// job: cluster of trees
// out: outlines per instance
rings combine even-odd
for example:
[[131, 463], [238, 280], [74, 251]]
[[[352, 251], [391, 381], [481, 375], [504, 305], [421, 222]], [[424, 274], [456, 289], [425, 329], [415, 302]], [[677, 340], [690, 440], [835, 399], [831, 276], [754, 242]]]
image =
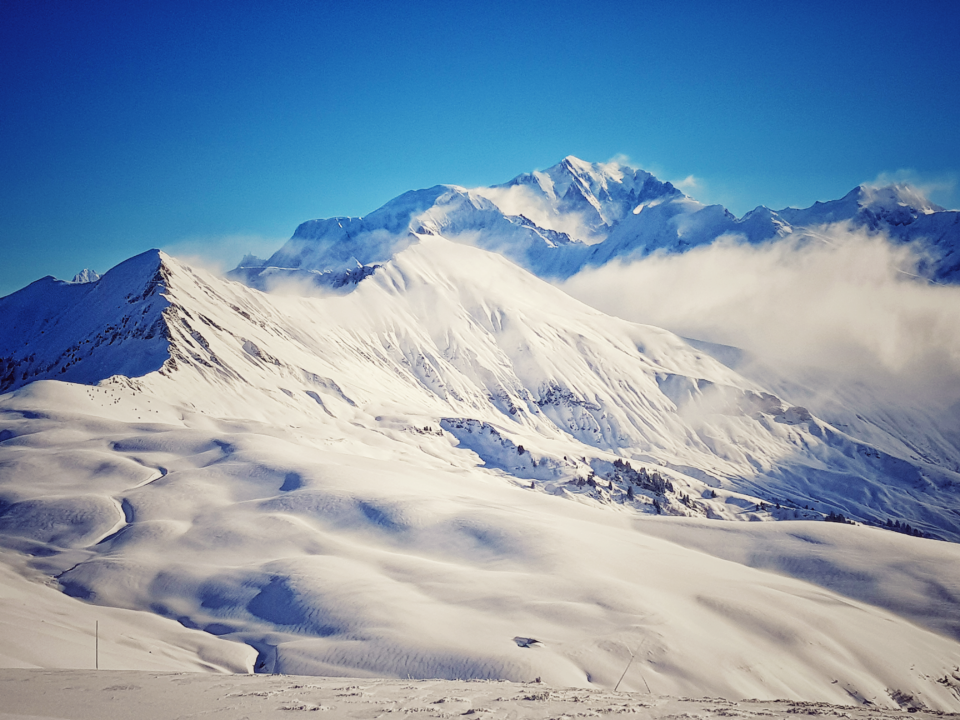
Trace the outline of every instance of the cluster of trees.
[[[595, 472], [591, 471], [586, 478], [581, 477], [576, 481], [578, 487], [589, 486], [595, 488], [603, 488], [613, 492], [615, 484], [626, 485], [626, 499], [632, 501], [636, 499], [636, 487], [654, 494], [653, 505], [655, 511], [658, 515], [663, 512], [664, 504], [663, 496], [675, 491], [672, 482], [668, 479], [663, 477], [657, 470], [649, 471], [643, 467], [634, 469], [628, 460], [616, 459], [613, 464], [613, 471], [605, 473], [603, 478], [598, 478]], [[679, 501], [691, 508], [695, 507], [693, 500], [688, 495], [682, 494]]]
[[884, 526], [888, 529], [916, 537], [925, 537], [924, 533], [920, 530], [912, 527], [906, 523], [901, 524], [899, 520], [892, 521], [888, 518]]
[[585, 485], [595, 488], [603, 487], [609, 491], [613, 491], [614, 487], [613, 481], [609, 479], [605, 486], [602, 482], [597, 480], [597, 475], [591, 470], [589, 474], [586, 478], [578, 478], [577, 483], [578, 487], [582, 487]]
[[423, 435], [429, 434], [430, 435], [438, 435], [442, 436], [443, 432], [442, 430], [436, 429], [428, 425], [422, 427], [414, 426], [411, 428], [413, 432]]
[[[922, 538], [927, 536], [924, 532], [906, 523], [902, 523], [898, 520], [887, 519], [881, 526], [887, 529], [916, 537]], [[847, 518], [841, 513], [835, 513], [831, 511], [823, 518], [827, 522], [831, 522], [847, 524], [855, 524], [852, 520]]]
[[855, 524], [849, 520], [841, 513], [835, 513], [831, 511], [823, 518], [827, 522], [832, 522], [844, 524]]
[[663, 495], [669, 492], [674, 492], [674, 488], [670, 480], [663, 478], [657, 470], [649, 472], [643, 467], [636, 471], [628, 461], [617, 458], [614, 462], [615, 473], [614, 477], [619, 481], [623, 481], [630, 485], [635, 485], [659, 495]]

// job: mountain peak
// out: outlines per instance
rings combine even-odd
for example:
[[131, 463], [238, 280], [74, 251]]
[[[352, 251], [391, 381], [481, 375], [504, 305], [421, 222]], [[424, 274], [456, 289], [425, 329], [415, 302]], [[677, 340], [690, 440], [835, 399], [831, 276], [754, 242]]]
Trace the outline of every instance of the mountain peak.
[[73, 283], [44, 279], [0, 299], [0, 315], [6, 320], [0, 327], [0, 393], [40, 379], [54, 379], [85, 383], [96, 382], [114, 374], [134, 376], [158, 369], [168, 357], [163, 311], [170, 305], [164, 296], [170, 271], [168, 264], [176, 262], [155, 248], [124, 261], [103, 275], [97, 282]]
[[[567, 175], [571, 183], [579, 181], [595, 195], [600, 189], [607, 189], [612, 185], [632, 184], [631, 181], [636, 174], [637, 170], [613, 161], [602, 163], [587, 162], [570, 154], [559, 163], [544, 172], [553, 178], [555, 185], [561, 176]], [[641, 170], [643, 181], [651, 175]], [[566, 191], [565, 187], [563, 191], [557, 191], [557, 195], [561, 195]]]
[[882, 186], [864, 184], [855, 189], [861, 207], [888, 212], [895, 211], [899, 208], [907, 208], [915, 211], [914, 215], [928, 215], [937, 212], [944, 212], [944, 208], [930, 201], [920, 189], [905, 183], [895, 183]]
[[572, 171], [580, 173], [595, 173], [601, 168], [606, 166], [621, 167], [616, 163], [608, 163], [604, 164], [585, 161], [573, 155], [569, 155], [564, 158], [555, 167], [564, 167]]
[[79, 284], [83, 284], [97, 281], [101, 277], [100, 273], [88, 268], [85, 268], [76, 274], [71, 282]]

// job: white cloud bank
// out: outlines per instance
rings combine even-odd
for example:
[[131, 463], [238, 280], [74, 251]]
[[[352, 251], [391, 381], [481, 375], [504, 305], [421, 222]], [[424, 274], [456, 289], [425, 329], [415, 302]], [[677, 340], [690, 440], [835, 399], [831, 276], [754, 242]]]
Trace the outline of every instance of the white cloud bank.
[[580, 240], [588, 244], [595, 244], [603, 239], [589, 223], [583, 214], [570, 211], [559, 214], [547, 197], [538, 193], [528, 186], [517, 185], [508, 187], [475, 188], [472, 192], [482, 196], [494, 203], [506, 215], [517, 216], [522, 215], [543, 228], [565, 233], [571, 238]]
[[922, 200], [929, 200], [949, 209], [957, 209], [956, 204], [958, 199], [956, 194], [958, 182], [957, 174], [943, 173], [936, 175], [921, 174], [914, 170], [901, 168], [893, 172], [882, 172], [872, 180], [862, 184], [867, 188], [881, 188], [892, 184], [901, 185], [907, 185], [916, 190]]
[[191, 265], [201, 267], [218, 275], [235, 268], [245, 255], [252, 254], [262, 258], [269, 257], [286, 242], [286, 239], [271, 238], [255, 235], [223, 235], [225, 236], [195, 237], [184, 238], [164, 245], [160, 249], [172, 256], [176, 257]]
[[917, 257], [911, 248], [837, 224], [784, 240], [752, 247], [731, 237], [680, 255], [656, 255], [628, 264], [614, 264], [581, 272], [561, 285], [566, 292], [605, 312], [634, 321], [665, 327], [682, 335], [744, 348], [769, 362], [827, 370], [862, 381], [873, 380], [913, 392], [923, 389], [939, 400], [960, 401], [960, 287], [931, 285], [915, 275]]

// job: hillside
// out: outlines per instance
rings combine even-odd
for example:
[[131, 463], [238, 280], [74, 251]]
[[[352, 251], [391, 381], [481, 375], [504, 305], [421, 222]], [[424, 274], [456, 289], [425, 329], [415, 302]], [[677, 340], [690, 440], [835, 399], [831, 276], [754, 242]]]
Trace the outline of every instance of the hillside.
[[[942, 458], [901, 456], [873, 446], [786, 402], [669, 332], [604, 316], [494, 254], [424, 233], [344, 296], [267, 295], [195, 270], [157, 251], [133, 258], [91, 284], [30, 288], [0, 300], [0, 309], [19, 319], [0, 338], [17, 389], [0, 397], [0, 543], [30, 557], [30, 566], [87, 602], [154, 613], [258, 650], [257, 671], [361, 676], [533, 679], [566, 686], [614, 686], [634, 653], [637, 670], [620, 688], [660, 693], [860, 701], [896, 707], [893, 690], [918, 695], [928, 708], [956, 708], [953, 686], [938, 682], [960, 659], [956, 627], [946, 620], [960, 595], [955, 546], [876, 528], [821, 521], [829, 513], [881, 525], [889, 519], [934, 536], [956, 539], [957, 477]], [[742, 548], [760, 541], [767, 559], [753, 568], [749, 556], [711, 557], [695, 547], [696, 529], [684, 540], [662, 537], [657, 514], [731, 529]], [[796, 563], [798, 540], [831, 549], [824, 558], [858, 557], [857, 567]], [[870, 592], [899, 582], [906, 563], [921, 580], [908, 603], [897, 592]], [[136, 343], [148, 343], [150, 363], [129, 371]], [[757, 536], [737, 520], [770, 521], [771, 535]], [[889, 549], [877, 557], [855, 549], [875, 538]], [[71, 328], [75, 334], [44, 345], [50, 327]], [[104, 326], [121, 327], [112, 340], [93, 341]]]

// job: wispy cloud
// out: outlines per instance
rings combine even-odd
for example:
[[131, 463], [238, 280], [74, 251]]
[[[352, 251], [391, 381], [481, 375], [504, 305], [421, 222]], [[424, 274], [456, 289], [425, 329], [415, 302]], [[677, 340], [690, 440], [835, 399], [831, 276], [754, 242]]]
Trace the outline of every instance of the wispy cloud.
[[286, 239], [272, 238], [255, 235], [224, 235], [220, 236], [198, 236], [183, 238], [161, 247], [163, 251], [192, 265], [197, 265], [217, 274], [221, 274], [237, 266], [245, 255], [252, 254], [262, 258], [269, 257], [285, 243]]
[[559, 213], [547, 197], [527, 186], [519, 185], [510, 187], [500, 187], [476, 188], [472, 192], [482, 196], [494, 203], [506, 215], [518, 216], [522, 215], [535, 223], [540, 227], [565, 233], [572, 238], [591, 244], [600, 240], [581, 214], [572, 212]]
[[700, 180], [691, 174], [679, 181], [671, 182], [674, 186], [686, 193], [691, 192], [701, 187]]
[[634, 168], [640, 167], [632, 161], [626, 154], [618, 153], [609, 159], [606, 164], [614, 164]]
[[908, 185], [916, 189], [926, 198], [942, 206], [953, 209], [957, 207], [957, 198], [958, 176], [954, 173], [949, 173], [934, 175], [923, 174], [911, 169], [901, 169], [891, 172], [882, 172], [875, 179], [862, 183], [869, 187], [881, 187], [893, 184]]
[[931, 285], [916, 277], [917, 258], [909, 247], [839, 225], [819, 228], [816, 233], [752, 247], [732, 237], [679, 255], [657, 255], [629, 264], [615, 264], [582, 272], [561, 285], [569, 293], [605, 312], [636, 321], [665, 327], [685, 336], [741, 347], [777, 363], [825, 369], [859, 381], [871, 376], [880, 385], [888, 381], [904, 392], [926, 392], [941, 402], [951, 393], [953, 403], [960, 399], [960, 287]]

